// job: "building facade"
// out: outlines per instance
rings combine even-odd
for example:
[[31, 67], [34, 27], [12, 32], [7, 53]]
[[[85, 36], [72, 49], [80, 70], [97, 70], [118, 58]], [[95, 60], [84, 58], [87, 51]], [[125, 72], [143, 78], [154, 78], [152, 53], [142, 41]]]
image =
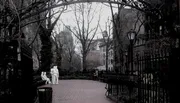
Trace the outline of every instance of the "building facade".
[[[106, 62], [107, 64], [107, 71], [114, 71], [114, 52], [113, 48], [110, 48], [113, 46], [111, 45], [112, 46], [108, 48], [107, 47], [106, 43], [102, 43], [100, 46], [100, 49], [102, 57], [103, 65], [100, 67], [104, 70], [106, 70]], [[106, 51], [107, 48], [108, 50]]]
[[103, 60], [102, 55], [100, 48], [100, 46], [103, 41], [103, 39], [95, 39], [97, 40], [93, 40], [90, 45], [89, 47], [89, 51], [86, 58], [87, 62], [87, 66], [89, 70], [92, 69], [96, 69], [101, 66], [103, 65], [103, 63], [102, 58]]
[[53, 56], [54, 54], [53, 59], [54, 57], [53, 61], [55, 63], [60, 65], [57, 66], [63, 70], [69, 70], [72, 62], [73, 57], [75, 53], [75, 50], [74, 41], [70, 30], [66, 28], [64, 28], [64, 30], [54, 36], [54, 45], [52, 49], [56, 52], [53, 52]]

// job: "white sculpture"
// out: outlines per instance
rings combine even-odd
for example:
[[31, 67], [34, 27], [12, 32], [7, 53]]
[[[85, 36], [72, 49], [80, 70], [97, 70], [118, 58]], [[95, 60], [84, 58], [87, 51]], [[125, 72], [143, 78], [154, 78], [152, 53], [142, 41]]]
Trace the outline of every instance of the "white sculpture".
[[51, 82], [49, 78], [47, 77], [46, 72], [41, 72], [41, 76], [42, 80], [45, 80], [46, 82], [46, 84], [50, 84]]
[[58, 84], [59, 72], [57, 68], [57, 66], [54, 66], [51, 70], [52, 83], [53, 84]]

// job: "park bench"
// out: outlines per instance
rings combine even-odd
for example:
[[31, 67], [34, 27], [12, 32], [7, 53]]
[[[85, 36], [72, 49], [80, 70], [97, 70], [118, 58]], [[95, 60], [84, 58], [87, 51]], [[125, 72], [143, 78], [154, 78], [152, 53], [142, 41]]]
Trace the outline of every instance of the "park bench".
[[33, 84], [32, 82], [33, 86], [34, 87], [38, 87], [46, 84], [44, 83], [47, 81], [43, 80], [42, 79], [40, 75], [36, 75], [38, 76], [33, 76]]

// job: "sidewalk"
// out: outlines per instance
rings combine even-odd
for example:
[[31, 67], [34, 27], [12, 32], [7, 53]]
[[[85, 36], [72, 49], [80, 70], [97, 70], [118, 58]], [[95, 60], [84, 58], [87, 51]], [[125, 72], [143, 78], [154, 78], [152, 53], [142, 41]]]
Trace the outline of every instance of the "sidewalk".
[[105, 92], [106, 92], [105, 87], [105, 83], [97, 82], [99, 81], [85, 80], [60, 80], [58, 85], [54, 85], [50, 84], [51, 85], [45, 85], [45, 87], [52, 87], [53, 89], [53, 98], [52, 103], [113, 103], [112, 101], [107, 98], [106, 99]]

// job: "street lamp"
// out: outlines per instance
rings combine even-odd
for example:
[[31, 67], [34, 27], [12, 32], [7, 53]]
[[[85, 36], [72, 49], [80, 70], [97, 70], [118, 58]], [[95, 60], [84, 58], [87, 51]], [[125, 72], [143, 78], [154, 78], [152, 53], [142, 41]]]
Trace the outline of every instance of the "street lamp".
[[130, 51], [130, 55], [131, 69], [131, 74], [133, 74], [133, 47], [136, 37], [136, 32], [135, 31], [131, 29], [127, 34], [127, 36], [130, 41], [130, 49], [129, 47]]
[[136, 32], [135, 31], [131, 29], [127, 34], [129, 40], [134, 41], [134, 40], [136, 36]]

